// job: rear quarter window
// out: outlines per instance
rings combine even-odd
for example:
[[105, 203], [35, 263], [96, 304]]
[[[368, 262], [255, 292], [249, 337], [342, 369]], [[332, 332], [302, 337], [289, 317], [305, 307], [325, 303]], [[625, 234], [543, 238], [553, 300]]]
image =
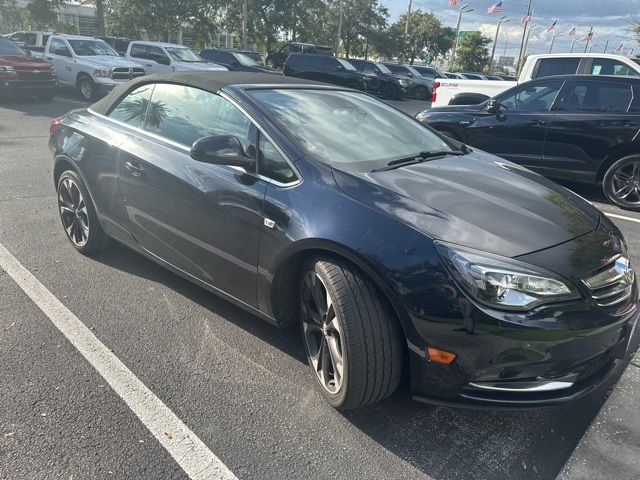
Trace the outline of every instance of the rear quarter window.
[[140, 58], [146, 58], [147, 46], [140, 44], [133, 44], [130, 51], [130, 55], [131, 57]]
[[537, 78], [560, 75], [571, 74], [576, 74], [580, 63], [580, 58], [548, 58], [539, 60], [538, 65], [532, 77], [533, 79]]

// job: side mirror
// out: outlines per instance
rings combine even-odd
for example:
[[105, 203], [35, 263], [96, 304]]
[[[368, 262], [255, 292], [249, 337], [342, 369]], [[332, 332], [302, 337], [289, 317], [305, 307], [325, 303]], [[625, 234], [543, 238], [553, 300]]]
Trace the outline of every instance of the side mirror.
[[214, 135], [196, 140], [193, 144], [190, 150], [190, 155], [194, 160], [205, 163], [221, 165], [239, 166], [247, 169], [255, 167], [255, 159], [246, 156], [241, 144], [237, 137], [230, 135]]
[[501, 110], [501, 105], [498, 100], [492, 99], [488, 102], [486, 109], [488, 113], [494, 114], [498, 114]]

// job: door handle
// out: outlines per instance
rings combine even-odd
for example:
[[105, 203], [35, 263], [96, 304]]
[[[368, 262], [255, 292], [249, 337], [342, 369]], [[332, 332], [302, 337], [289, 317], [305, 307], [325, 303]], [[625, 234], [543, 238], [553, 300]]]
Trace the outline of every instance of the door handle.
[[144, 66], [151, 67], [154, 65], [152, 64], [147, 63], [148, 64], [144, 64], [146, 65]]
[[628, 126], [632, 123], [628, 120], [625, 120], [621, 121], [617, 121], [613, 122], [613, 125], [616, 126]]
[[532, 120], [527, 123], [530, 126], [540, 126], [545, 124], [545, 122], [541, 120]]
[[123, 162], [125, 167], [133, 176], [138, 177], [142, 176], [145, 172], [144, 173], [144, 168], [137, 162], [128, 160], [128, 161]]
[[48, 60], [53, 60], [53, 58], [49, 56], [45, 58]]

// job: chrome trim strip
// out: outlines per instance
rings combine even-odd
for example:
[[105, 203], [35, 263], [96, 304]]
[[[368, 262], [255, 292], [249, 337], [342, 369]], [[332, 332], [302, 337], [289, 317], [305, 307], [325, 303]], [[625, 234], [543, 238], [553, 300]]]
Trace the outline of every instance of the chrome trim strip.
[[599, 306], [604, 307], [609, 307], [617, 304], [626, 300], [631, 296], [632, 292], [632, 286], [628, 286], [628, 292], [623, 296], [612, 301], [607, 303], [598, 303]]
[[[631, 289], [632, 285], [623, 285], [619, 288], [613, 288], [609, 290], [605, 290], [605, 291], [599, 294], [592, 294], [592, 297], [597, 300], [606, 299], [625, 292], [626, 291]], [[617, 285], [621, 285], [620, 281]]]
[[482, 390], [508, 392], [545, 392], [561, 390], [571, 388], [575, 383], [577, 378], [577, 374], [573, 374], [561, 379], [547, 380], [512, 382], [472, 382], [468, 385]]

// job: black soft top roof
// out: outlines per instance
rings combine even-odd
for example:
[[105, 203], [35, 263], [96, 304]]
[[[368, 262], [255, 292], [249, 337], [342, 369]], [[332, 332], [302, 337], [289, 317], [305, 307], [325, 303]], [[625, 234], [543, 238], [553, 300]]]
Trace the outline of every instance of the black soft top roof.
[[140, 77], [120, 85], [115, 88], [106, 96], [91, 106], [91, 110], [103, 115], [110, 111], [111, 107], [126, 93], [141, 85], [155, 83], [172, 83], [190, 86], [215, 93], [227, 85], [327, 85], [321, 83], [285, 76], [265, 73], [241, 72], [193, 71], [187, 72], [174, 72]]

